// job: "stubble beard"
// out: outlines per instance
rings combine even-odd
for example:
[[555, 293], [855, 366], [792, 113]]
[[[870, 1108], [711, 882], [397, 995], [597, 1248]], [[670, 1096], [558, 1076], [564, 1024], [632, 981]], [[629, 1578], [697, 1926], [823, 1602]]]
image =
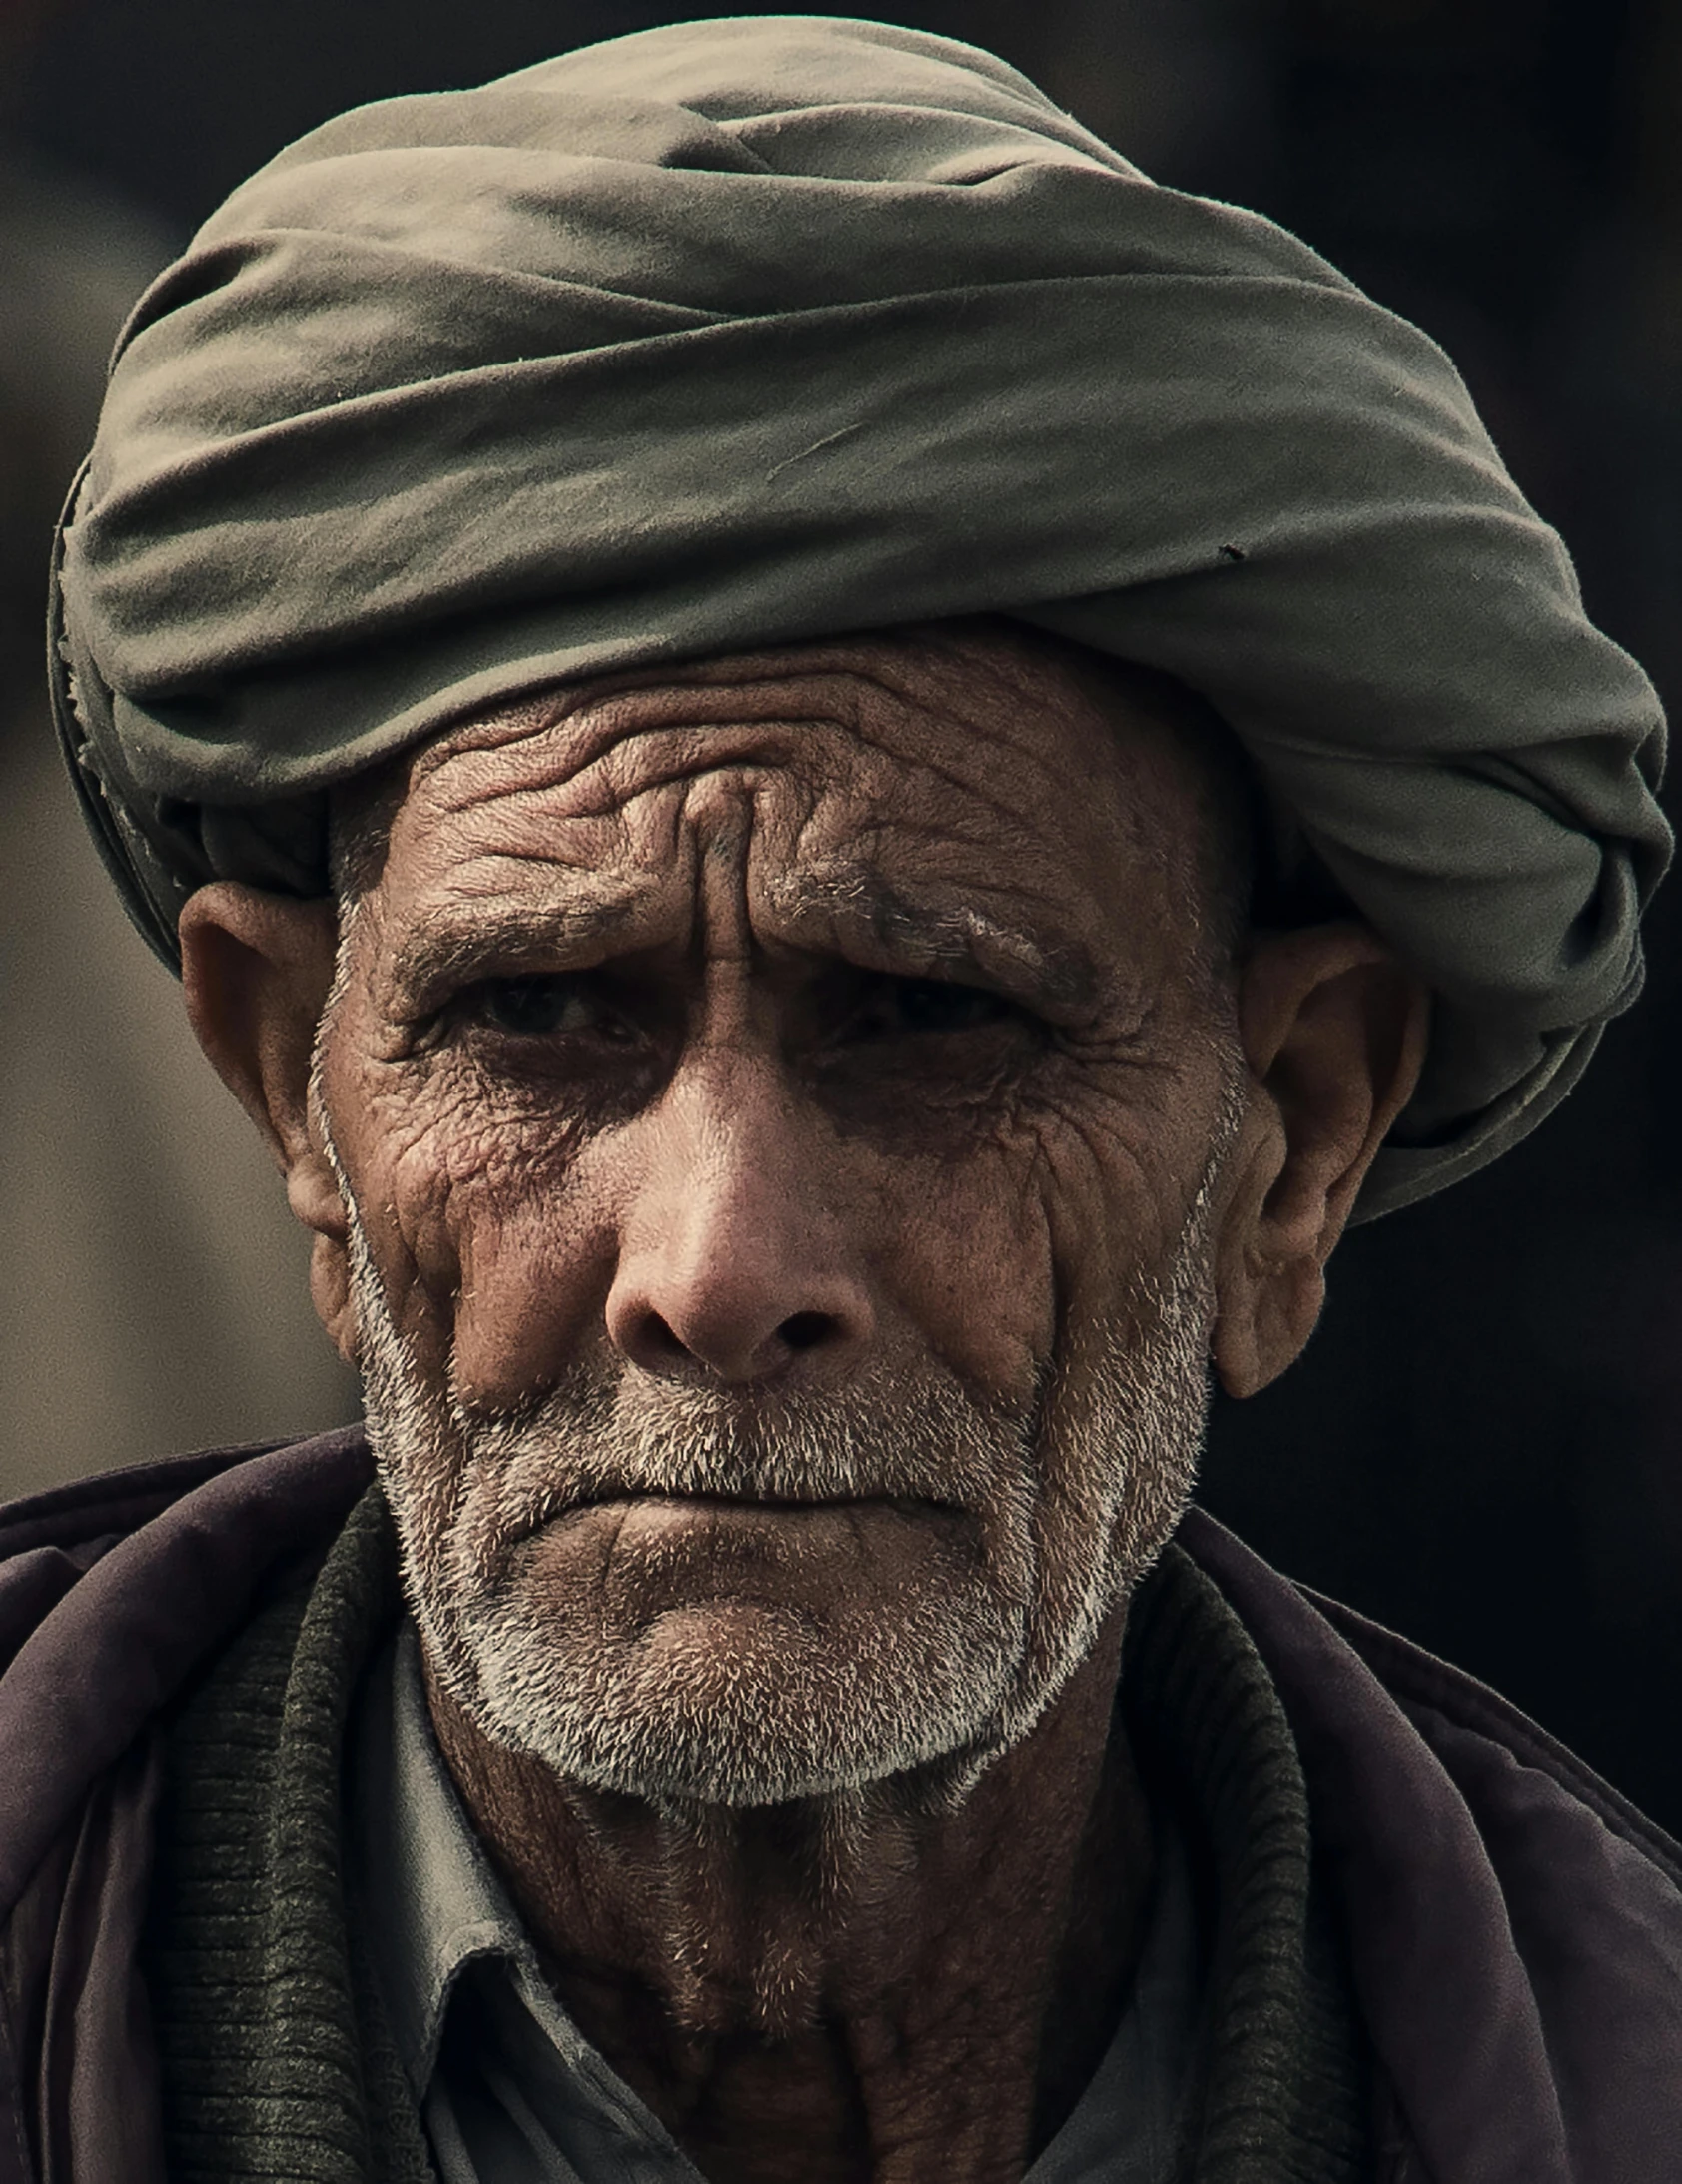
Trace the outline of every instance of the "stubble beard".
[[[1057, 1359], [1027, 1400], [983, 1403], [939, 1363], [866, 1369], [838, 1392], [744, 1399], [610, 1367], [576, 1366], [536, 1404], [503, 1414], [464, 1404], [448, 1371], [441, 1387], [420, 1370], [390, 1309], [349, 1190], [351, 1276], [371, 1443], [399, 1538], [405, 1590], [434, 1672], [480, 1734], [578, 1784], [637, 1797], [669, 1812], [835, 1797], [894, 1779], [921, 1802], [949, 1803], [1038, 1720], [1167, 1541], [1191, 1496], [1207, 1417], [1210, 1288], [1202, 1194], [1165, 1270], [1135, 1283], [1124, 1308]], [[530, 1560], [529, 1546], [558, 1514], [592, 1500], [641, 1494], [817, 1500], [888, 1496], [978, 1513], [980, 1550], [847, 1621], [773, 1616], [664, 1648], [556, 1595]]]

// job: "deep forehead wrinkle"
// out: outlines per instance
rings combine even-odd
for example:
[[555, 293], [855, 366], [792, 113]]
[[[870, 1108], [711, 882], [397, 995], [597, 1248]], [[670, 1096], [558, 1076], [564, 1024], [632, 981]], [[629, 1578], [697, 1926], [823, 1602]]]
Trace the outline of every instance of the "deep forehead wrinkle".
[[622, 746], [662, 733], [699, 735], [755, 727], [769, 731], [768, 755], [783, 757], [813, 728], [857, 733], [860, 712], [887, 702], [918, 709], [890, 671], [897, 662], [874, 660], [868, 647], [831, 644], [681, 663], [650, 680], [644, 672], [592, 678], [559, 688], [523, 705], [494, 711], [457, 724], [434, 739], [413, 760], [412, 783], [461, 759], [523, 743], [552, 743], [567, 774], [578, 775]]
[[767, 650], [592, 677], [549, 691], [525, 703], [462, 721], [440, 735], [413, 760], [412, 783], [450, 763], [519, 743], [552, 740], [567, 774], [576, 777], [620, 750], [664, 735], [705, 737], [757, 728], [765, 733], [763, 755], [775, 763], [788, 759], [812, 732], [835, 732], [873, 744], [895, 716], [903, 723], [931, 713], [954, 718], [955, 704], [973, 735], [988, 727], [1002, 733], [1045, 710], [1077, 707], [1090, 726], [1102, 730], [1107, 718], [1038, 639], [1033, 644], [976, 620], [844, 638], [813, 640]]

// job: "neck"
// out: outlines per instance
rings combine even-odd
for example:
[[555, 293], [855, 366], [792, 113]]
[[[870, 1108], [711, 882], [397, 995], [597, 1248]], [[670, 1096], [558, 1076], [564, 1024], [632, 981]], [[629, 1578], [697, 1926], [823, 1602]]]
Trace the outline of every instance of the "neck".
[[792, 2145], [811, 2184], [921, 2184], [931, 2179], [1014, 2180], [1067, 2112], [1104, 2051], [1132, 1975], [1151, 1878], [1151, 1833], [1143, 1796], [1113, 1713], [1123, 1623], [1121, 1611], [1036, 1729], [987, 1767], [961, 1802], [912, 1775], [850, 1794], [772, 1807], [658, 1810], [636, 1799], [588, 1791], [484, 1739], [426, 1666], [429, 1700], [441, 1747], [473, 1820], [545, 1956], [556, 1994], [585, 2033], [718, 2184], [786, 2178]]

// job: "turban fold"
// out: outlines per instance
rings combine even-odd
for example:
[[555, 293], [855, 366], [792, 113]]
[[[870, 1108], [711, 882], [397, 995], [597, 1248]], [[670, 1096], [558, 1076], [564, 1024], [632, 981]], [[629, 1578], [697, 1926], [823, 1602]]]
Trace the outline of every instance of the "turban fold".
[[1366, 1181], [1362, 1215], [1418, 1198], [1513, 1143], [1562, 1095], [1641, 977], [1637, 919], [1669, 852], [1655, 791], [1664, 726], [1641, 669], [1586, 620], [1564, 547], [1516, 490], [1441, 350], [1269, 221], [1153, 184], [1004, 64], [965, 45], [872, 23], [785, 16], [676, 25], [581, 50], [475, 90], [396, 99], [347, 113], [302, 139], [239, 188], [139, 303], [120, 339], [96, 444], [69, 503], [55, 560], [52, 659], [57, 720], [91, 822], [138, 925], [169, 961], [181, 902], [211, 877], [324, 892], [328, 789], [463, 714], [567, 678], [939, 617], [1001, 613], [1179, 678], [1216, 706], [1318, 864], [1434, 991], [1432, 1040], [1421, 1087]]

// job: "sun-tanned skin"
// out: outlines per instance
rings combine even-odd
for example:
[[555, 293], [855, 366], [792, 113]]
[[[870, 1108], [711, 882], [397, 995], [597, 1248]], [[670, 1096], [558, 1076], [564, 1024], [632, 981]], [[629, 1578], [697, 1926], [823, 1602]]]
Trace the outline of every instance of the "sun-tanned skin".
[[[1209, 1182], [1209, 1346], [1226, 1387], [1247, 1395], [1294, 1358], [1319, 1311], [1323, 1268], [1372, 1154], [1411, 1090], [1424, 1044], [1423, 992], [1356, 923], [1249, 938], [1234, 965], [1214, 961], [1196, 854], [1200, 780], [1169, 726], [1066, 661], [994, 630], [862, 639], [618, 678], [436, 739], [410, 762], [384, 865], [352, 923], [344, 985], [323, 1031], [318, 1109], [309, 1100], [312, 1044], [334, 972], [335, 911], [219, 884], [195, 896], [181, 922], [188, 995], [201, 1041], [268, 1134], [316, 1242], [314, 1294], [334, 1339], [354, 1352], [344, 1205], [323, 1138], [325, 1116], [391, 1312], [421, 1368], [489, 1412], [528, 1404], [577, 1358], [737, 1392], [843, 1386], [870, 1361], [936, 1358], [982, 1400], [1029, 1407], [1053, 1367], [1169, 1257]], [[937, 1770], [845, 1805], [699, 1806], [588, 1789], [485, 1737], [428, 1660], [428, 1696], [448, 1765], [578, 2022], [718, 2184], [1014, 2180], [1093, 2070], [1126, 1991], [1151, 1877], [1151, 1821], [1112, 1714], [1126, 1602], [1030, 1731], [954, 1794]], [[535, 1548], [546, 1584], [654, 1660], [770, 1663], [791, 1615], [837, 1649], [981, 1549], [989, 1512], [867, 1499], [852, 1508], [723, 1505], [662, 1498], [573, 1510]], [[1238, 1084], [1243, 1117], [1212, 1179], [1224, 1093]]]

